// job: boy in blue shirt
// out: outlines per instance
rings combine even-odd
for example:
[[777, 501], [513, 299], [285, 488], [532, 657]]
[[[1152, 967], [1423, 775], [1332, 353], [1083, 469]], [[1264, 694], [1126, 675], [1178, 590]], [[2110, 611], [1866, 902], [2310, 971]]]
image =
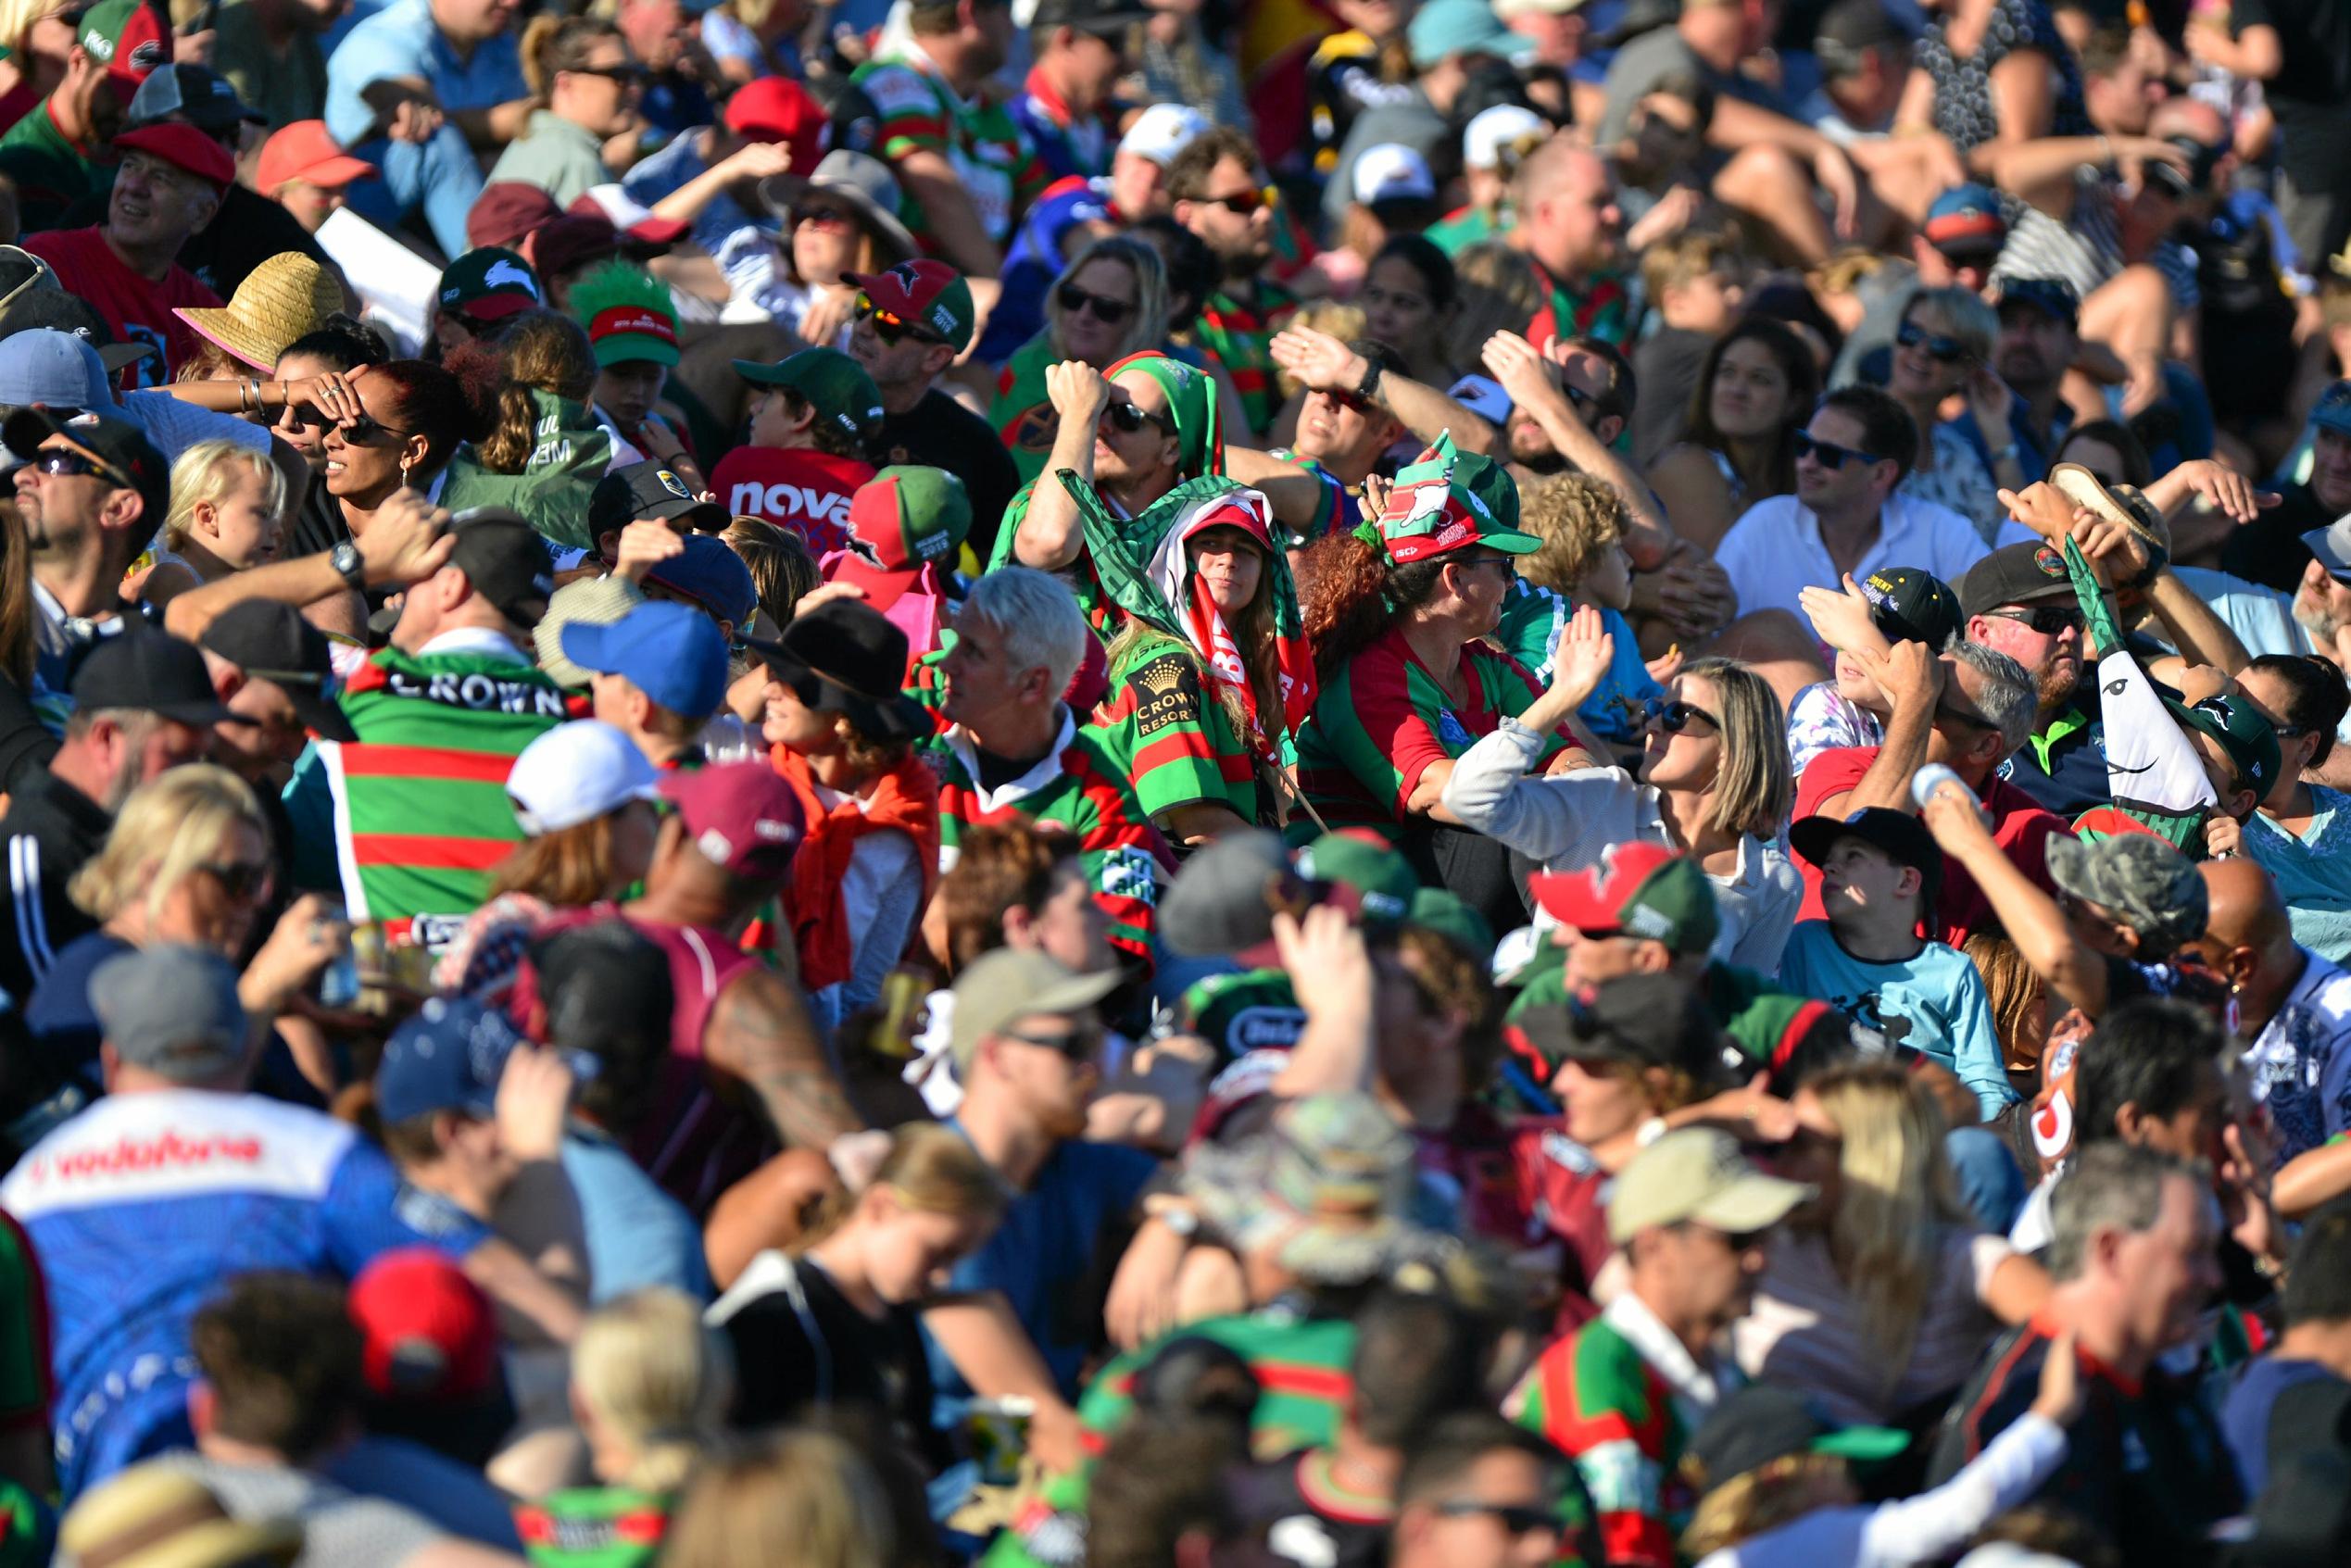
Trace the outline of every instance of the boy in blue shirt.
[[2004, 1069], [1984, 984], [1971, 961], [1949, 946], [1919, 936], [1918, 923], [1938, 892], [1943, 857], [1923, 823], [1903, 812], [1872, 807], [1841, 820], [1817, 815], [1793, 823], [1789, 839], [1796, 853], [1821, 869], [1825, 919], [1797, 924], [1782, 960], [1781, 985], [1829, 1001], [1862, 1024], [1881, 1033], [1892, 1048], [1919, 1051], [1954, 1073], [1976, 1097], [1987, 1122], [2016, 1098]]

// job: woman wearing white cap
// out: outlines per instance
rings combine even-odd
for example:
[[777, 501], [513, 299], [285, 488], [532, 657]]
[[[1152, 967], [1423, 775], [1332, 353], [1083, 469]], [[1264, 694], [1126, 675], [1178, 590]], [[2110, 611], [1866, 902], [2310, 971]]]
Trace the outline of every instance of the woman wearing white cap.
[[659, 773], [630, 737], [613, 725], [592, 720], [565, 723], [541, 735], [519, 753], [508, 777], [508, 793], [525, 837], [492, 872], [488, 895], [433, 971], [435, 987], [493, 1003], [510, 985], [524, 945], [539, 923], [557, 911], [616, 898], [642, 879], [651, 860], [658, 830]]

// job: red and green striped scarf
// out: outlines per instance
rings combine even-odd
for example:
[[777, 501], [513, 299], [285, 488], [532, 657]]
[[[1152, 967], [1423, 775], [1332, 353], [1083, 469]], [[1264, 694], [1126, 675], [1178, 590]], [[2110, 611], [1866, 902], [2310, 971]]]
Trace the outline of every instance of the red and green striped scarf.
[[545, 674], [520, 661], [471, 652], [409, 656], [389, 648], [377, 653], [349, 684], [341, 700], [358, 741], [319, 744], [334, 803], [338, 859], [346, 909], [354, 921], [380, 921], [428, 946], [460, 923], [486, 897], [488, 872], [523, 836], [504, 787], [515, 758], [529, 743], [567, 718], [562, 693]]

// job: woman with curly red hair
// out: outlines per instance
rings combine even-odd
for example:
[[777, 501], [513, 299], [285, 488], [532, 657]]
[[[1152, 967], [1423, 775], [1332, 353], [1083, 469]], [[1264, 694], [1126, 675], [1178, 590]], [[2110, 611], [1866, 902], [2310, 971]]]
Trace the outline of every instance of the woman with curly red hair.
[[1516, 574], [1515, 559], [1539, 548], [1541, 541], [1519, 530], [1516, 488], [1502, 470], [1484, 458], [1457, 454], [1448, 438], [1400, 474], [1377, 521], [1309, 545], [1301, 563], [1301, 603], [1320, 691], [1298, 736], [1298, 787], [1313, 815], [1292, 818], [1292, 827], [1308, 838], [1326, 828], [1367, 827], [1406, 852], [1427, 884], [1446, 886], [1502, 930], [1524, 924], [1526, 910], [1502, 846], [1453, 822], [1440, 800], [1455, 759], [1506, 716], [1516, 716], [1540, 691], [1525, 669], [1488, 642]]

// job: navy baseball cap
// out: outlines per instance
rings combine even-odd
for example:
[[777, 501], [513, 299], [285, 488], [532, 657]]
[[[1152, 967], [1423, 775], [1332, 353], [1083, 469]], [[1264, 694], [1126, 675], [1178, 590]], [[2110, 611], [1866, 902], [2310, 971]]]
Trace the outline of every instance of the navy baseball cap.
[[695, 721], [710, 717], [724, 698], [728, 675], [728, 648], [712, 618], [693, 608], [672, 602], [651, 601], [638, 605], [617, 621], [601, 624], [575, 621], [561, 629], [563, 657], [585, 671], [623, 676], [661, 708]]
[[747, 565], [722, 541], [707, 534], [692, 533], [683, 536], [684, 552], [656, 563], [647, 573], [646, 583], [682, 596], [739, 631], [747, 627], [759, 608], [757, 589]]
[[2332, 383], [2322, 393], [2312, 410], [2311, 422], [2315, 427], [2329, 430], [2341, 434], [2351, 435], [2351, 379]]
[[396, 1125], [436, 1111], [453, 1110], [488, 1118], [494, 1111], [497, 1086], [509, 1054], [523, 1038], [501, 1014], [467, 999], [434, 997], [393, 1032], [386, 1045], [375, 1078], [377, 1109], [384, 1123]]
[[2001, 281], [1996, 307], [2004, 308], [2013, 303], [2027, 304], [2038, 309], [2050, 319], [2072, 325], [2078, 321], [2080, 298], [2072, 284], [2063, 279], [2049, 277], [2010, 277]]

